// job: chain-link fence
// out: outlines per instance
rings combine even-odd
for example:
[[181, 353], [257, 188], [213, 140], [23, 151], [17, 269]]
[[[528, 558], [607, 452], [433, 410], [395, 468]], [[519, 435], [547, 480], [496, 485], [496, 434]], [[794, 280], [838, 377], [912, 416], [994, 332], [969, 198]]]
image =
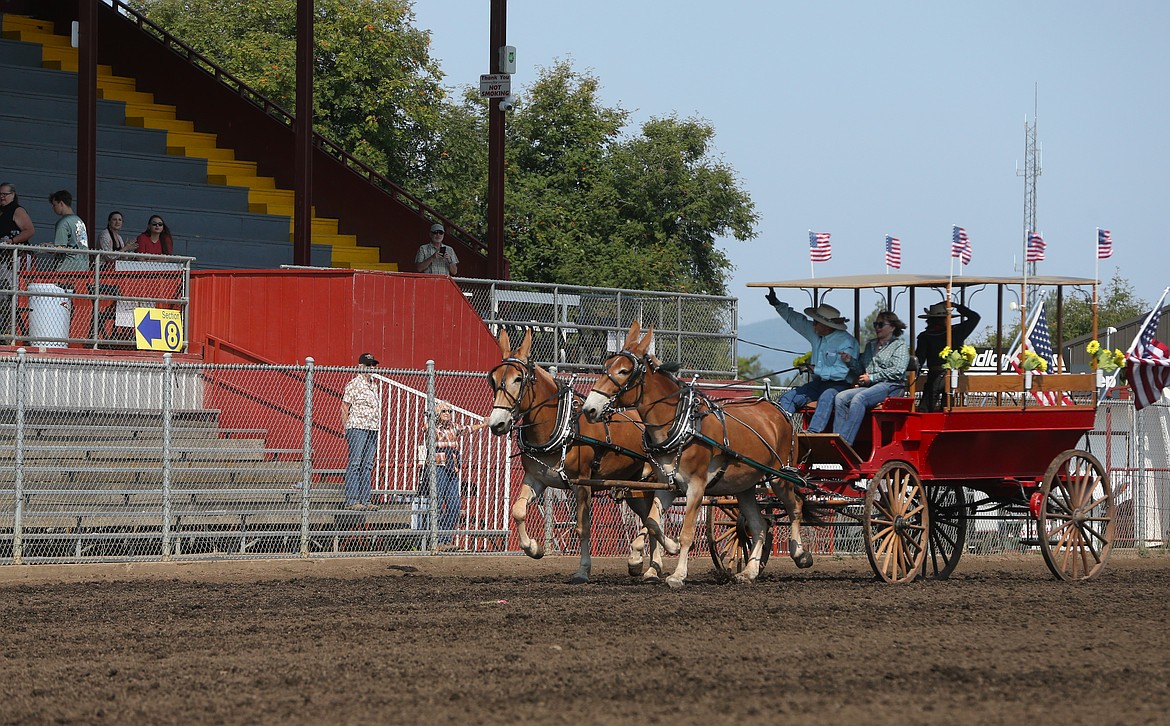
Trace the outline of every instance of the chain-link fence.
[[619, 350], [632, 321], [637, 320], [643, 328], [654, 326], [653, 351], [664, 360], [682, 363], [684, 372], [712, 378], [734, 377], [736, 370], [737, 298], [675, 293], [458, 278], [458, 283], [472, 306], [495, 334], [500, 326], [532, 327], [534, 336], [531, 356], [534, 362], [567, 370], [598, 371], [607, 353]]
[[[456, 550], [475, 553], [518, 553], [508, 510], [521, 489], [522, 465], [511, 437], [497, 437], [477, 426], [492, 407], [491, 391], [480, 372], [374, 369], [379, 426], [368, 508], [348, 509], [345, 483], [349, 454], [341, 404], [347, 383], [369, 369], [305, 366], [233, 366], [64, 359], [20, 353], [0, 361], [0, 562], [25, 562], [289, 556], [339, 556]], [[1170, 532], [1170, 405], [1154, 405], [1135, 415], [1131, 402], [1110, 400], [1100, 405], [1094, 430], [1080, 443], [1109, 469], [1119, 505], [1117, 547], [1159, 546]], [[575, 501], [570, 491], [550, 490], [527, 514], [528, 531], [552, 554], [578, 554]], [[641, 524], [628, 508], [604, 491], [593, 496], [593, 555], [625, 556]], [[968, 530], [968, 549], [976, 553], [1028, 548], [1028, 519], [974, 519]], [[819, 554], [863, 552], [859, 529], [838, 513], [821, 526], [804, 530], [806, 549]], [[443, 448], [433, 411], [449, 403], [459, 452], [457, 460], [436, 458]], [[675, 505], [665, 514], [665, 530], [677, 539], [683, 508]], [[706, 556], [707, 511], [703, 512], [693, 554]], [[777, 553], [782, 551], [788, 534], [782, 526], [773, 533]], [[577, 376], [573, 384], [584, 393], [593, 384], [592, 376]], [[736, 396], [753, 390], [710, 389], [714, 396]]]
[[0, 344], [47, 347], [135, 348], [134, 308], [160, 308], [178, 311], [183, 327], [166, 330], [160, 323], [147, 324], [145, 335], [158, 340], [173, 339], [166, 349], [180, 351], [186, 348], [178, 345], [181, 333], [187, 326], [191, 263], [194, 258], [39, 246], [0, 244]]

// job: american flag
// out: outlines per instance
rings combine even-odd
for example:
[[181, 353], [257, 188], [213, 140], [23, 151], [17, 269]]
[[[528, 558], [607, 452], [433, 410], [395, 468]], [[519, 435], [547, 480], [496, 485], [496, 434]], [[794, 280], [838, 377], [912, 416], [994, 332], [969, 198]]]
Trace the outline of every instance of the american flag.
[[826, 262], [832, 257], [830, 238], [830, 233], [820, 232], [812, 232], [811, 229], [809, 233], [810, 247], [810, 258], [812, 262]]
[[901, 263], [901, 246], [900, 239], [887, 235], [885, 237], [885, 264], [889, 267], [900, 269]]
[[1028, 238], [1026, 257], [1026, 262], [1034, 262], [1043, 261], [1045, 257], [1046, 244], [1041, 234], [1037, 232], [1030, 232]]
[[1165, 290], [1161, 299], [1148, 316], [1139, 336], [1135, 339], [1127, 353], [1126, 376], [1135, 397], [1135, 409], [1139, 410], [1161, 399], [1162, 389], [1170, 385], [1170, 349], [1155, 338], [1160, 319], [1162, 303], [1166, 296]]
[[1097, 228], [1097, 259], [1106, 259], [1112, 256], [1113, 250], [1111, 234], [1109, 230]]
[[971, 244], [965, 228], [953, 226], [953, 235], [951, 256], [960, 258], [963, 265], [969, 264], [972, 257]]
[[[1056, 359], [1047, 321], [1044, 302], [1040, 304], [1027, 329], [1028, 349], [1034, 352], [1047, 363], [1047, 372], [1056, 373]], [[1072, 400], [1063, 395], [1056, 392], [1032, 390], [1032, 396], [1043, 405], [1052, 406], [1060, 403], [1071, 404]], [[1022, 352], [1018, 344], [1008, 359], [1010, 366], [1018, 373], [1023, 374], [1024, 370], [1022, 366]]]

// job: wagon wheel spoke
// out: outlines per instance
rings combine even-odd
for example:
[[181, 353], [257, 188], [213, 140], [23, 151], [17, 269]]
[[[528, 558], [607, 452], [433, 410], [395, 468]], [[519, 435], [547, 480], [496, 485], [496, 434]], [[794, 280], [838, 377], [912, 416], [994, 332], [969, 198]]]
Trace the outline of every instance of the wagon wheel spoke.
[[1037, 524], [1041, 550], [1047, 565], [1057, 578], [1067, 580], [1088, 579], [1102, 570], [1110, 554], [1116, 525], [1113, 493], [1104, 468], [1092, 455], [1082, 451], [1069, 450], [1058, 456], [1050, 465], [1041, 486], [1042, 500]]

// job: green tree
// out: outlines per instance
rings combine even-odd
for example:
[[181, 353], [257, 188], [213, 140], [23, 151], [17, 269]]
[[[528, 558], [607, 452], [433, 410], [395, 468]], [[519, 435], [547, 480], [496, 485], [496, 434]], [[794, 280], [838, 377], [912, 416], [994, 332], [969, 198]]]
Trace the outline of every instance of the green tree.
[[[430, 177], [437, 158], [436, 142], [443, 115], [445, 93], [440, 86], [442, 71], [429, 54], [429, 35], [415, 27], [412, 0], [315, 0], [314, 109], [316, 130], [407, 189]], [[134, 0], [130, 2], [156, 23], [288, 110], [295, 108], [296, 0]]]
[[757, 219], [751, 197], [741, 189], [733, 168], [714, 157], [714, 129], [709, 123], [693, 119], [659, 118], [646, 122], [635, 137], [621, 137], [628, 114], [622, 109], [603, 106], [598, 97], [599, 82], [595, 77], [575, 71], [566, 61], [545, 70], [534, 85], [521, 94], [518, 110], [509, 118], [507, 184], [509, 261], [516, 279], [604, 286], [724, 294], [730, 262], [716, 244], [717, 237], [729, 234], [742, 241], [754, 238]]

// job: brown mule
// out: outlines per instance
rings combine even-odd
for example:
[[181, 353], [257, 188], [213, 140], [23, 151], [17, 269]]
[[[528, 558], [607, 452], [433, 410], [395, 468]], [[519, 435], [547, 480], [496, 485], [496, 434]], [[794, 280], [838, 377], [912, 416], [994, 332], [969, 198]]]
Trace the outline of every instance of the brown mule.
[[662, 369], [661, 363], [647, 352], [654, 332], [651, 327], [643, 337], [638, 322], [632, 324], [621, 351], [607, 358], [602, 375], [586, 399], [583, 412], [590, 421], [600, 421], [610, 414], [612, 406], [637, 408], [647, 430], [646, 450], [657, 460], [659, 479], [686, 493], [686, 508], [679, 543], [681, 549], [677, 569], [666, 580], [671, 587], [682, 587], [687, 577], [688, 554], [694, 539], [698, 514], [705, 495], [735, 495], [753, 543], [748, 564], [736, 578], [751, 583], [759, 574], [766, 525], [756, 500], [756, 486], [768, 480], [787, 510], [791, 525], [790, 553], [799, 567], [812, 566], [812, 556], [803, 549], [800, 531], [803, 503], [790, 480], [774, 474], [792, 463], [794, 439], [790, 420], [769, 400], [755, 399], [716, 404]]
[[[573, 391], [558, 383], [551, 374], [531, 361], [532, 331], [527, 330], [518, 349], [513, 352], [507, 332], [502, 330], [498, 340], [503, 361], [488, 374], [494, 393], [493, 409], [488, 421], [492, 434], [504, 436], [517, 427], [524, 477], [521, 492], [511, 508], [522, 550], [535, 559], [544, 556], [543, 545], [529, 536], [525, 524], [528, 505], [548, 488], [570, 489], [570, 481], [584, 478], [635, 481], [653, 481], [653, 463], [643, 451], [641, 422], [633, 412], [604, 424], [585, 421], [578, 412]], [[648, 580], [660, 579], [662, 543], [671, 555], [678, 552], [678, 544], [661, 535], [661, 516], [673, 499], [670, 492], [660, 491], [653, 496], [636, 496], [625, 499], [644, 525], [632, 543], [628, 564], [631, 575], [642, 574], [644, 550], [649, 553], [650, 564], [643, 577]], [[570, 582], [587, 583], [591, 568], [591, 543], [592, 489], [574, 485], [577, 508], [577, 530], [581, 551], [579, 569]], [[657, 535], [647, 537], [647, 529]]]

